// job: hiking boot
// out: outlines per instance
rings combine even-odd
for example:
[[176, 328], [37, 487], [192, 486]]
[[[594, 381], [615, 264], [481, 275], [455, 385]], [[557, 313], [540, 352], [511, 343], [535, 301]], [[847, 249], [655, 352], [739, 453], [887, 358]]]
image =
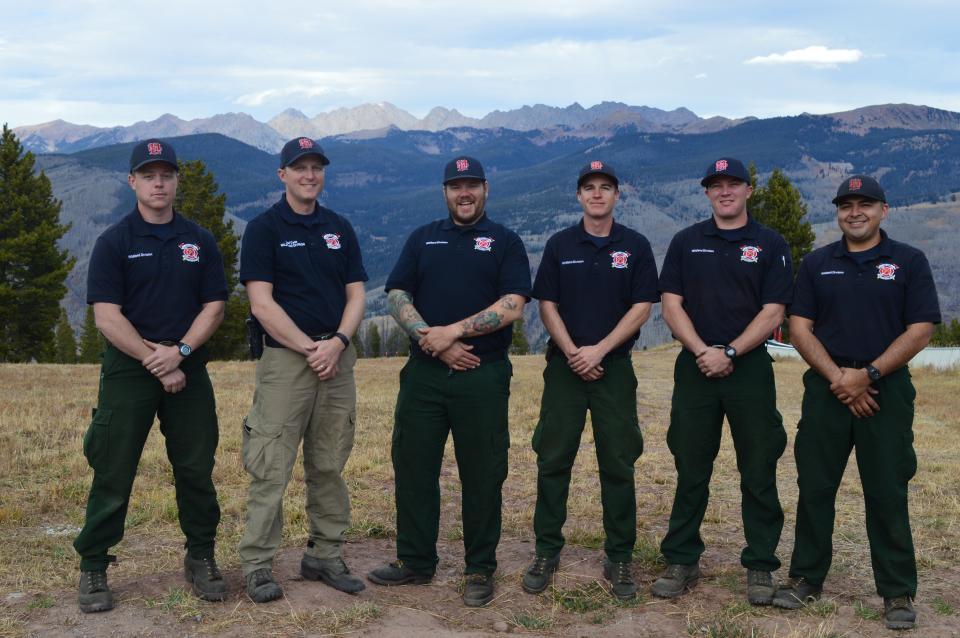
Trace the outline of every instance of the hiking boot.
[[247, 595], [256, 603], [264, 603], [279, 599], [283, 596], [283, 590], [275, 581], [270, 569], [266, 568], [260, 568], [246, 575], [245, 579]]
[[494, 597], [494, 579], [492, 574], [485, 574], [474, 573], [465, 576], [463, 599], [465, 605], [471, 607], [481, 607], [489, 603]]
[[187, 582], [191, 583], [194, 595], [201, 599], [208, 601], [222, 601], [226, 598], [227, 588], [224, 580], [213, 557], [198, 559], [191, 557], [188, 552], [184, 558], [184, 571]]
[[700, 576], [699, 563], [691, 565], [672, 564], [668, 566], [663, 575], [654, 582], [651, 592], [654, 596], [664, 598], [674, 598], [684, 593], [686, 589], [691, 588], [697, 584]]
[[886, 628], [897, 630], [914, 629], [916, 621], [916, 614], [910, 596], [900, 596], [892, 598], [884, 598], [884, 618]]
[[632, 575], [630, 562], [615, 562], [605, 559], [603, 565], [603, 575], [611, 584], [611, 590], [614, 596], [620, 600], [629, 600], [635, 598], [637, 587]]
[[522, 580], [522, 589], [528, 593], [535, 594], [543, 592], [548, 586], [554, 573], [557, 569], [560, 561], [559, 555], [549, 558], [540, 555], [536, 555], [533, 561], [524, 574]]
[[78, 602], [80, 610], [85, 613], [90, 613], [107, 611], [113, 609], [113, 596], [107, 581], [106, 570], [98, 570], [94, 571], [81, 571], [79, 586]]
[[426, 584], [431, 582], [432, 578], [432, 574], [426, 574], [415, 571], [405, 566], [402, 561], [398, 560], [374, 569], [367, 574], [367, 579], [376, 584], [387, 586], [392, 586], [410, 584]]
[[341, 557], [323, 559], [310, 556], [305, 554], [302, 559], [300, 568], [301, 574], [305, 579], [315, 581], [319, 580], [340, 591], [351, 594], [357, 593], [365, 589], [365, 584], [360, 580], [350, 575], [351, 573]]
[[771, 604], [776, 590], [776, 586], [771, 572], [762, 570], [755, 570], [751, 569], [747, 571], [747, 596], [748, 602], [752, 605], [765, 606]]
[[820, 599], [822, 591], [822, 587], [809, 583], [804, 577], [792, 577], [784, 584], [778, 588], [773, 598], [772, 603], [775, 607], [786, 609], [799, 609], [807, 605]]

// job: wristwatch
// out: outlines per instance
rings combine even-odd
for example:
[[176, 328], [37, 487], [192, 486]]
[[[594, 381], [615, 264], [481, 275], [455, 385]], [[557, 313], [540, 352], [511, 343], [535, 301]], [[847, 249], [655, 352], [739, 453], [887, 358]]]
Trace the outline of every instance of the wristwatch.
[[180, 355], [185, 358], [191, 355], [192, 351], [193, 351], [191, 346], [179, 340], [176, 345], [177, 345]]
[[725, 354], [729, 359], [733, 360], [737, 355], [737, 349], [730, 345], [725, 345], [723, 348]]
[[336, 331], [332, 336], [338, 339], [343, 343], [344, 349], [348, 348], [350, 344], [350, 341], [348, 337], [342, 333]]
[[879, 369], [872, 365], [867, 365], [863, 367], [867, 372], [868, 376], [871, 381], [876, 381], [880, 379], [882, 375]]

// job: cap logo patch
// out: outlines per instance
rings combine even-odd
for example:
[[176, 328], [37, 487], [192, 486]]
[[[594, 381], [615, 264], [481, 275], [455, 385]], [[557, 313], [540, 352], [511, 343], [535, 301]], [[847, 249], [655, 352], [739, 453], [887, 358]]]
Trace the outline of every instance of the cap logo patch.
[[147, 144], [147, 151], [148, 155], [152, 156], [161, 155], [163, 151], [162, 145], [156, 142], [152, 142]]
[[476, 237], [474, 249], [479, 251], [488, 252], [492, 251], [492, 245], [495, 240], [489, 237]]
[[313, 148], [314, 144], [312, 140], [308, 138], [299, 138], [299, 145], [301, 149], [308, 149]]
[[325, 240], [327, 248], [333, 250], [339, 250], [341, 247], [340, 238], [339, 234], [328, 233], [323, 235], [323, 239]]
[[862, 180], [859, 178], [851, 178], [848, 183], [848, 188], [852, 191], [859, 190], [862, 186]]
[[741, 262], [756, 263], [758, 262], [759, 254], [762, 250], [762, 248], [755, 246], [741, 246]]
[[612, 261], [611, 266], [613, 268], [620, 269], [624, 269], [628, 268], [628, 263], [631, 253], [624, 251], [615, 251], [610, 253]]
[[457, 172], [463, 172], [469, 169], [469, 164], [468, 160], [464, 159], [457, 159], [456, 162], [456, 168]]
[[890, 281], [895, 280], [895, 273], [899, 266], [895, 264], [887, 263], [882, 263], [877, 266], [878, 273], [877, 275], [877, 279]]
[[188, 243], [182, 243], [178, 245], [182, 252], [182, 260], [188, 262], [199, 262], [199, 245]]
[[590, 169], [593, 170], [601, 170], [603, 167], [603, 163], [600, 161], [593, 161], [590, 165]]
[[716, 161], [715, 166], [715, 172], [719, 172], [727, 170], [729, 165], [727, 160], [722, 159]]

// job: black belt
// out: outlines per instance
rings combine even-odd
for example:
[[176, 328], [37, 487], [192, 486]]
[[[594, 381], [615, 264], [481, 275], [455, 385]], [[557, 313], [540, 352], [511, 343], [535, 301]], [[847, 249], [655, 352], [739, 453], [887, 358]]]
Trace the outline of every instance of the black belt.
[[[482, 363], [486, 363], [504, 360], [507, 358], [507, 350], [501, 350], [475, 355], [480, 359]], [[411, 356], [415, 358], [433, 361], [435, 361], [445, 366], [446, 365], [437, 357], [433, 357], [430, 355], [425, 353], [421, 350], [413, 349], [411, 352]]]
[[842, 357], [831, 357], [835, 364], [840, 367], [855, 369], [861, 369], [871, 364], [871, 360], [863, 361]]
[[[264, 341], [266, 346], [274, 348], [284, 348], [285, 346], [271, 337], [269, 334], [265, 334]], [[325, 341], [334, 338], [335, 332], [330, 332], [319, 335], [309, 335], [309, 338], [313, 341]]]

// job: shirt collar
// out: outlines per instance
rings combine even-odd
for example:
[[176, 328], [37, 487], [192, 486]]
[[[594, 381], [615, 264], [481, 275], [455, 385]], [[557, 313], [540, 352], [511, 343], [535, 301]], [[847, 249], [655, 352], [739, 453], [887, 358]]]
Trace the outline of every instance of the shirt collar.
[[455, 224], [450, 216], [449, 216], [441, 222], [440, 228], [445, 231], [449, 231], [456, 230], [463, 233], [469, 232], [474, 230], [483, 232], [484, 231], [490, 231], [492, 228], [492, 222], [490, 222], [488, 214], [484, 211], [484, 215], [475, 223], [469, 226], [462, 226]]
[[[135, 205], [133, 210], [129, 217], [131, 225], [134, 233], [140, 236], [151, 236], [163, 239], [165, 235], [160, 232], [157, 226], [166, 226], [166, 224], [152, 224], [145, 221], [140, 213], [139, 208]], [[185, 219], [178, 213], [174, 209], [173, 218], [168, 227], [173, 229], [174, 234], [178, 235], [188, 232], [189, 228]]]
[[713, 215], [712, 215], [703, 226], [702, 234], [710, 236], [717, 236], [730, 241], [738, 241], [744, 239], [754, 239], [758, 237], [759, 233], [759, 224], [748, 214], [748, 223], [743, 227], [724, 232], [727, 236], [722, 235]]
[[328, 216], [324, 214], [324, 208], [316, 202], [314, 204], [314, 211], [307, 215], [299, 214], [293, 211], [289, 204], [284, 192], [276, 206], [281, 218], [287, 223], [309, 227], [328, 223]]
[[[601, 238], [607, 240], [605, 244], [606, 245], [621, 241], [623, 236], [623, 226], [614, 221], [609, 236]], [[583, 221], [582, 217], [577, 226], [577, 237], [579, 242], [588, 242], [593, 243], [596, 236], [590, 235], [585, 229], [584, 219]]]
[[[893, 242], [889, 238], [885, 231], [881, 227], [880, 232], [881, 240], [877, 247], [879, 248], [877, 255], [891, 257], [893, 249]], [[843, 237], [837, 242], [833, 252], [833, 257], [843, 257], [850, 256], [853, 254], [847, 249], [845, 237]]]

